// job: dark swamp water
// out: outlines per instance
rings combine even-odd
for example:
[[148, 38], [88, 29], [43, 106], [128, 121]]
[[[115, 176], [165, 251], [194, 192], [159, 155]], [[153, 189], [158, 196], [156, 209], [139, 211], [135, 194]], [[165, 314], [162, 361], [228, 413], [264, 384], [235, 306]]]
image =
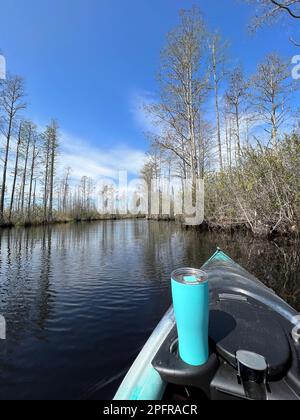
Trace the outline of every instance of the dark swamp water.
[[140, 220], [63, 225], [25, 229], [4, 230], [0, 232], [0, 314], [6, 317], [7, 325], [7, 340], [0, 342], [0, 399], [111, 399], [125, 373], [149, 336], [170, 305], [171, 301], [169, 276], [172, 270], [184, 266], [199, 267], [208, 259], [218, 246], [269, 286], [300, 311], [300, 267], [299, 244], [286, 244], [255, 240], [243, 234], [225, 235], [187, 231], [172, 223], [147, 222]]

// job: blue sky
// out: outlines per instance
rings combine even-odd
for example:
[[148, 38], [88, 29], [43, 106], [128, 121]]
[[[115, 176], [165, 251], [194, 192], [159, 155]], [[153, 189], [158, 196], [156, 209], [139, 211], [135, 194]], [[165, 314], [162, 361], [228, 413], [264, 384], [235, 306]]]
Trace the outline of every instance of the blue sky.
[[58, 118], [63, 134], [64, 163], [74, 165], [79, 177], [84, 171], [110, 174], [108, 161], [113, 154], [116, 166], [120, 153], [120, 170], [128, 166], [133, 173], [139, 168], [137, 162], [148, 145], [143, 133], [147, 125], [139, 108], [140, 104], [147, 95], [154, 95], [157, 89], [155, 77], [159, 64], [159, 54], [164, 44], [166, 33], [178, 23], [178, 10], [196, 5], [200, 7], [210, 29], [219, 29], [223, 36], [230, 41], [232, 62], [243, 64], [247, 72], [253, 72], [258, 61], [271, 51], [277, 51], [289, 58], [299, 52], [289, 43], [286, 31], [279, 26], [262, 30], [256, 35], [251, 35], [247, 29], [252, 10], [240, 0], [38, 0], [0, 0], [1, 23], [0, 28], [0, 47], [6, 57], [9, 71], [25, 77], [29, 106], [26, 114], [42, 125], [52, 118]]

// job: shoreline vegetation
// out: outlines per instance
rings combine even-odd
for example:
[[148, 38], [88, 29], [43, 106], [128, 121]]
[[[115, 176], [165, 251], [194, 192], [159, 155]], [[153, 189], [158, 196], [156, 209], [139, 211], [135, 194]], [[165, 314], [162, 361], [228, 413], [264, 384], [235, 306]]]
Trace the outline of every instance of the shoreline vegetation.
[[144, 215], [136, 215], [138, 216], [111, 214], [104, 215], [93, 213], [95, 214], [76, 217], [72, 217], [67, 215], [57, 214], [54, 213], [52, 221], [45, 221], [41, 219], [33, 219], [29, 221], [19, 220], [9, 222], [5, 222], [0, 225], [0, 229], [19, 228], [25, 228], [41, 226], [46, 226], [63, 224], [78, 223], [86, 222], [109, 221], [133, 220], [135, 219], [144, 219], [147, 217]]
[[176, 223], [184, 229], [194, 229], [203, 232], [218, 232], [228, 234], [242, 233], [248, 234], [254, 237], [268, 240], [287, 239], [292, 241], [299, 239], [300, 235], [299, 230], [288, 224], [284, 224], [278, 225], [276, 229], [269, 225], [262, 225], [258, 226], [253, 229], [246, 220], [233, 221], [229, 219], [220, 221], [214, 218], [209, 219], [205, 219], [201, 225], [193, 226], [185, 225], [181, 216], [177, 217], [166, 215], [148, 216], [144, 214], [134, 215], [126, 215], [110, 214], [104, 215], [98, 214], [88, 215], [80, 217], [71, 217], [63, 215], [54, 215], [53, 220], [50, 222], [36, 219], [31, 221], [17, 221], [9, 223], [4, 223], [0, 225], [0, 229], [23, 228], [58, 225], [60, 224], [87, 223], [105, 221], [141, 220], [157, 222], [169, 222]]

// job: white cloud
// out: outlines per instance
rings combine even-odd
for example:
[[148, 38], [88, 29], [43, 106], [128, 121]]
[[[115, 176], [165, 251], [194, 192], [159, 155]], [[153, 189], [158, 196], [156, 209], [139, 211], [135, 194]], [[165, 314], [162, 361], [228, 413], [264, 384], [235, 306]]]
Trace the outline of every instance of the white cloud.
[[103, 178], [118, 179], [119, 171], [127, 171], [129, 176], [138, 176], [141, 169], [145, 161], [145, 152], [141, 150], [130, 147], [126, 145], [118, 145], [107, 148], [90, 144], [88, 141], [81, 139], [61, 130], [61, 150], [59, 160], [59, 170], [60, 174], [66, 167], [72, 167], [72, 179], [75, 181], [84, 176], [92, 177], [96, 181], [102, 180]]
[[140, 92], [135, 92], [131, 95], [130, 102], [130, 106], [131, 112], [133, 116], [134, 121], [139, 128], [145, 132], [158, 133], [158, 135], [161, 131], [161, 128], [156, 125], [146, 109], [147, 105], [155, 104], [157, 101], [155, 94], [148, 91], [138, 91]]

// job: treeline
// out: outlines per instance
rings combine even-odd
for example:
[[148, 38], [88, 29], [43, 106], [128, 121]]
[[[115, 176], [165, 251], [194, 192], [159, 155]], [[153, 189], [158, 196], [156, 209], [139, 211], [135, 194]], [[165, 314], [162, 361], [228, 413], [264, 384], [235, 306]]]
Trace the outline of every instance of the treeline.
[[62, 221], [90, 219], [100, 217], [96, 210], [93, 198], [95, 183], [91, 178], [82, 177], [78, 185], [71, 178], [72, 169], [67, 167], [63, 176], [58, 171], [58, 165], [60, 138], [58, 123], [53, 119], [44, 130], [39, 130], [36, 124], [23, 116], [26, 108], [24, 81], [21, 77], [10, 76], [5, 80], [0, 80], [0, 126], [1, 154], [2, 164], [0, 168], [0, 226], [44, 224]]
[[72, 168], [68, 167], [62, 170], [59, 154], [62, 139], [57, 121], [52, 120], [45, 129], [39, 129], [35, 123], [24, 116], [27, 106], [25, 100], [26, 96], [23, 78], [16, 76], [10, 76], [5, 80], [0, 80], [0, 137], [1, 147], [0, 184], [0, 227], [19, 225], [46, 224], [61, 222], [122, 218], [112, 204], [117, 191], [110, 191], [109, 184], [96, 188], [96, 182], [90, 177], [84, 176], [78, 181], [72, 177]]
[[241, 64], [233, 67], [227, 40], [223, 41], [219, 33], [209, 33], [198, 8], [180, 13], [180, 24], [168, 35], [166, 46], [161, 55], [161, 66], [159, 74], [159, 100], [144, 106], [153, 126], [152, 132], [148, 134], [151, 144], [148, 160], [142, 172], [143, 177], [148, 181], [152, 178], [177, 178], [183, 182], [189, 178], [193, 188], [197, 178], [205, 179], [206, 188], [205, 199], [205, 218], [210, 225], [223, 226], [246, 225], [254, 232], [300, 231], [299, 181], [300, 155], [297, 125], [298, 117], [294, 97], [297, 86], [291, 75], [290, 64], [276, 53], [271, 53], [257, 65], [256, 74], [246, 75]]
[[10, 225], [18, 222], [31, 223], [38, 215], [43, 222], [49, 223], [53, 221], [54, 201], [54, 191], [56, 164], [58, 144], [58, 124], [52, 120], [43, 132], [39, 132], [36, 125], [31, 121], [24, 118], [23, 113], [26, 108], [24, 82], [20, 77], [9, 76], [6, 80], [0, 82], [0, 105], [2, 152], [2, 171], [0, 199], [0, 225]]
[[91, 177], [83, 176], [78, 184], [72, 183], [72, 168], [66, 168], [63, 177], [58, 181], [57, 196], [57, 204], [58, 214], [61, 215], [70, 220], [78, 220], [76, 221], [98, 219], [102, 218], [97, 209], [95, 201], [96, 193], [96, 183]]

